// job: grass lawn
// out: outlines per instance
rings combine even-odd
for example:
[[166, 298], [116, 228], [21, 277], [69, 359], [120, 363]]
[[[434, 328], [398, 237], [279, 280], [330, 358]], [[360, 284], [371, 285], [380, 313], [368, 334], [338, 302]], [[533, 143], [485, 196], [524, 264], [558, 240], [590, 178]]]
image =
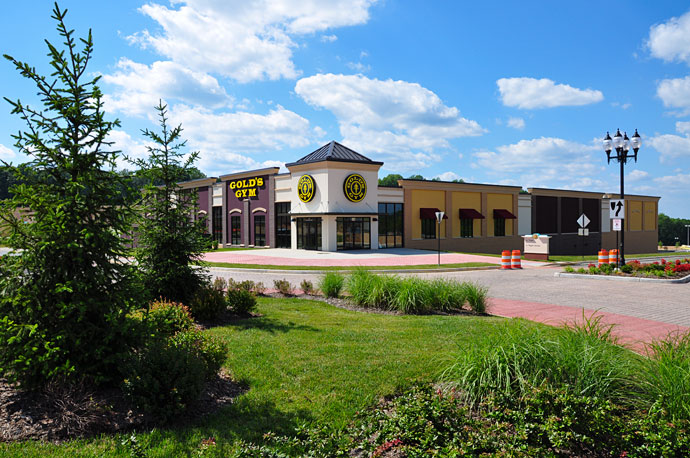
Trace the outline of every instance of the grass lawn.
[[[137, 435], [138, 441], [146, 450], [148, 457], [180, 456], [197, 456], [202, 439], [214, 436], [218, 445], [203, 456], [227, 456], [239, 440], [257, 441], [266, 432], [290, 433], [296, 425], [316, 419], [343, 426], [355, 412], [369, 405], [381, 396], [417, 381], [434, 381], [455, 355], [493, 331], [500, 318], [461, 316], [394, 316], [347, 311], [319, 302], [307, 300], [261, 298], [258, 309], [262, 317], [243, 320], [207, 331], [229, 342], [230, 352], [226, 367], [250, 388], [234, 404], [192, 426], [179, 429], [155, 429]], [[33, 442], [14, 444], [0, 443], [0, 456], [40, 457], [45, 456], [130, 456], [129, 451], [120, 443], [125, 436], [105, 436], [98, 439], [71, 442], [60, 446]]]
[[[302, 270], [325, 271], [348, 271], [353, 270], [354, 266], [318, 266], [278, 265], [245, 264], [235, 263], [212, 262], [204, 262], [203, 265], [209, 267], [222, 267], [229, 268], [252, 269], [283, 270]], [[365, 266], [369, 270], [402, 270], [425, 269], [438, 269], [438, 264], [431, 264], [429, 265], [403, 265], [381, 266]], [[478, 262], [470, 262], [468, 263], [459, 263], [441, 264], [441, 269], [454, 268], [496, 267], [498, 267], [497, 264]]]

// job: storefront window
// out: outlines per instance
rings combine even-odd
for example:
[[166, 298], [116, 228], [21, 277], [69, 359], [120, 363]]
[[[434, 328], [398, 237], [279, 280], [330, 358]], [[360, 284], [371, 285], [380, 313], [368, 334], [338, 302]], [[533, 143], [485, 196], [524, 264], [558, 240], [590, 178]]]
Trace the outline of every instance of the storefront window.
[[223, 235], [223, 231], [222, 224], [223, 220], [222, 211], [222, 207], [212, 207], [212, 232], [213, 240], [219, 243], [223, 243], [222, 237]]
[[378, 238], [379, 248], [394, 248], [403, 246], [403, 203], [379, 203], [378, 208], [378, 218], [379, 222], [378, 229]]
[[461, 237], [473, 237], [473, 222], [474, 220], [470, 218], [461, 218], [460, 221]]
[[505, 236], [505, 218], [502, 218], [494, 217], [494, 236]]
[[230, 219], [231, 223], [231, 245], [241, 245], [241, 216], [237, 215], [233, 215]]
[[275, 246], [278, 248], [291, 248], [291, 228], [290, 213], [291, 202], [280, 202], [275, 204]]
[[370, 218], [354, 217], [341, 217], [336, 218], [337, 234], [337, 250], [367, 249], [371, 249], [370, 226]]
[[254, 218], [254, 246], [265, 246], [266, 244], [265, 218], [265, 215], [255, 215]]
[[421, 234], [423, 239], [436, 239], [436, 227], [437, 223], [435, 219], [423, 218], [421, 221]]

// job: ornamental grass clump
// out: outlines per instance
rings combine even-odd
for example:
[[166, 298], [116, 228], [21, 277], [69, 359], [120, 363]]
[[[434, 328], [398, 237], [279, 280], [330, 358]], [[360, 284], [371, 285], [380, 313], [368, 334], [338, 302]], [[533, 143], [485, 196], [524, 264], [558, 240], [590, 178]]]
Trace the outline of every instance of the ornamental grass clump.
[[461, 310], [466, 304], [472, 310], [479, 313], [485, 312], [486, 308], [487, 288], [468, 282], [458, 282], [447, 279], [441, 279], [427, 280], [412, 276], [408, 277], [402, 277], [394, 275], [378, 275], [364, 268], [358, 268], [347, 278], [347, 289], [354, 302], [362, 307], [396, 311], [416, 314], [437, 311], [449, 312]]
[[650, 358], [645, 362], [642, 372], [642, 383], [647, 400], [664, 409], [673, 420], [680, 419], [690, 420], [690, 333], [680, 333], [670, 334], [666, 339], [654, 342], [648, 346]]
[[328, 272], [320, 279], [319, 284], [319, 288], [326, 297], [331, 298], [338, 298], [343, 288], [345, 282], [345, 278], [342, 274], [335, 272]]
[[524, 320], [516, 319], [499, 324], [473, 347], [459, 356], [455, 364], [444, 371], [443, 379], [463, 388], [468, 403], [474, 405], [494, 394], [514, 397], [520, 399], [536, 387], [545, 387], [565, 390], [575, 395], [593, 396], [626, 405], [639, 402], [641, 390], [636, 380], [640, 369], [641, 357], [618, 345], [611, 332], [611, 327], [603, 324], [599, 317], [584, 318], [584, 323], [555, 329], [536, 326]]

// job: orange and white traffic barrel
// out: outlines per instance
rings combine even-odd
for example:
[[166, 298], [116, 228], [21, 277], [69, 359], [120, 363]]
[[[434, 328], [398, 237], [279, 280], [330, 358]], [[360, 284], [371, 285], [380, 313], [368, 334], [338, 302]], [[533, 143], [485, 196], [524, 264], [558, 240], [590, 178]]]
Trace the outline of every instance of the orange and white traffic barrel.
[[603, 249], [599, 251], [598, 256], [598, 266], [600, 267], [605, 264], [609, 264], [609, 254], [608, 250]]
[[614, 249], [609, 251], [609, 263], [612, 264], [617, 265], [618, 263], [618, 250], [616, 249]]
[[520, 250], [514, 250], [512, 251], [511, 264], [511, 268], [514, 269], [521, 269], [521, 254]]
[[501, 269], [511, 269], [511, 251], [507, 250], [502, 251]]

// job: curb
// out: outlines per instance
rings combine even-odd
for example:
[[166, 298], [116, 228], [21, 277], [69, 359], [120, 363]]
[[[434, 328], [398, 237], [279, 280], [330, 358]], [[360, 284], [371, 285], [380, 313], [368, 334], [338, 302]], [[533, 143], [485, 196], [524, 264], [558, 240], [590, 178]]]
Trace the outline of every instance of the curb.
[[[352, 273], [354, 269], [346, 270], [303, 270], [281, 269], [260, 269], [242, 268], [220, 267], [208, 267], [209, 272], [216, 271], [231, 273], [261, 273], [268, 274], [272, 273], [289, 274], [325, 274], [330, 272], [334, 272], [346, 274]], [[440, 273], [464, 271], [500, 270], [500, 266], [485, 266], [483, 267], [467, 267], [432, 269], [373, 269], [369, 271], [375, 274], [380, 273]]]
[[679, 284], [690, 283], [690, 274], [680, 279], [664, 279], [640, 277], [626, 277], [610, 275], [596, 275], [560, 272], [554, 273], [554, 277], [577, 278], [611, 281], [643, 282], [669, 283], [674, 284]]

